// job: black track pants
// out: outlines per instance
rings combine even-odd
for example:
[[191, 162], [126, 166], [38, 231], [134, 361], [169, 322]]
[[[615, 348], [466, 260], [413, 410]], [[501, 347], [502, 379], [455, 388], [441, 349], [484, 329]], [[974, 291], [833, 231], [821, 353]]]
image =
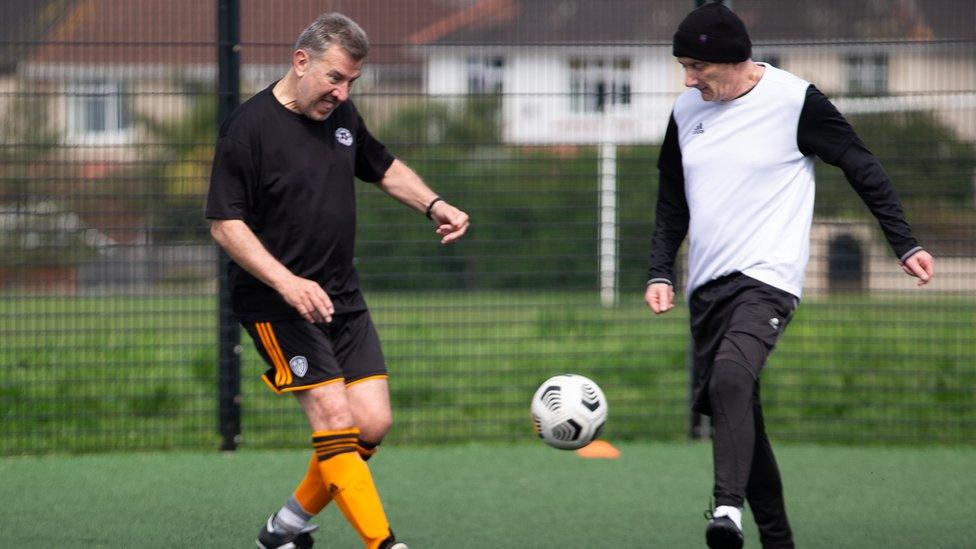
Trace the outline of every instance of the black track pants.
[[714, 366], [708, 388], [714, 430], [713, 441], [713, 454], [715, 469], [714, 497], [716, 505], [743, 506], [744, 500], [748, 502], [759, 528], [763, 548], [780, 548], [793, 547], [792, 535], [785, 509], [782, 484], [777, 464], [765, 430], [758, 384], [746, 368], [732, 361], [717, 361]]

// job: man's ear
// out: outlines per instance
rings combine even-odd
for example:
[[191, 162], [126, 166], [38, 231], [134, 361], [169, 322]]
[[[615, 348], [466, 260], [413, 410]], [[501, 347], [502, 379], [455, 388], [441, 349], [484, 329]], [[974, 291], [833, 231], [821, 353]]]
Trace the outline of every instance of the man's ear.
[[311, 63], [310, 55], [304, 50], [300, 49], [294, 51], [292, 61], [292, 67], [295, 73], [300, 77], [304, 75], [308, 70]]

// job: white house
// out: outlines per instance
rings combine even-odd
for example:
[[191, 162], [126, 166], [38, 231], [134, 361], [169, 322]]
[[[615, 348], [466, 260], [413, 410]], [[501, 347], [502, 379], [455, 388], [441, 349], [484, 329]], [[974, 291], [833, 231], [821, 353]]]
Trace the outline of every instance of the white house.
[[[46, 124], [76, 156], [87, 159], [136, 159], [138, 145], [155, 138], [139, 133], [139, 119], [178, 119], [190, 111], [199, 95], [212, 93], [217, 73], [217, 2], [183, 2], [176, 5], [166, 0], [74, 0], [61, 2], [17, 0], [0, 13], [16, 15], [0, 33], [10, 45], [0, 51], [0, 108], [17, 98], [47, 97]], [[380, 0], [360, 2], [349, 0], [242, 1], [240, 19], [240, 49], [243, 99], [281, 77], [288, 68], [290, 51], [299, 32], [324, 11], [340, 10], [361, 24], [372, 36], [372, 49], [361, 80], [357, 84], [357, 98], [367, 102], [385, 94], [419, 92], [422, 63], [403, 48], [406, 36], [455, 10], [456, 5], [446, 0]], [[4, 121], [8, 109], [0, 109], [0, 122]]]
[[[671, 55], [671, 34], [692, 5], [691, 1], [478, 0], [409, 37], [426, 59], [426, 89], [431, 96], [451, 98], [488, 93], [502, 94], [503, 141], [519, 144], [649, 143], [661, 141], [674, 97], [683, 89], [681, 71]], [[968, 0], [909, 0], [879, 3], [832, 0], [781, 3], [758, 0], [734, 0], [731, 4], [750, 29], [754, 44], [754, 59], [782, 67], [814, 82], [847, 113], [923, 110], [935, 112], [964, 138], [976, 138], [976, 3]]]

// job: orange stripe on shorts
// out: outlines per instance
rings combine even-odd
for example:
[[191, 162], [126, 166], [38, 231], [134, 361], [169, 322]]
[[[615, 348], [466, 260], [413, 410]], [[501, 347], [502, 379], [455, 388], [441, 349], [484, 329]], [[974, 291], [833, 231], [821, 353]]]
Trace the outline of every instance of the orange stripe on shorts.
[[255, 327], [266, 351], [270, 358], [275, 369], [275, 385], [280, 387], [284, 384], [285, 375], [283, 371], [287, 369], [282, 356], [275, 345], [271, 336], [269, 323], [256, 323]]

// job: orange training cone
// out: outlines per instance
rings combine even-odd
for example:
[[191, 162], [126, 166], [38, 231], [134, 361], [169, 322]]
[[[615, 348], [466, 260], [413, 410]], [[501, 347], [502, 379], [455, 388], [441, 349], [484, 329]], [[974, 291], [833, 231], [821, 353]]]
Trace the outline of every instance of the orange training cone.
[[582, 448], [575, 451], [577, 455], [584, 458], [611, 459], [616, 459], [620, 457], [621, 453], [618, 449], [608, 442], [603, 440], [596, 440]]

